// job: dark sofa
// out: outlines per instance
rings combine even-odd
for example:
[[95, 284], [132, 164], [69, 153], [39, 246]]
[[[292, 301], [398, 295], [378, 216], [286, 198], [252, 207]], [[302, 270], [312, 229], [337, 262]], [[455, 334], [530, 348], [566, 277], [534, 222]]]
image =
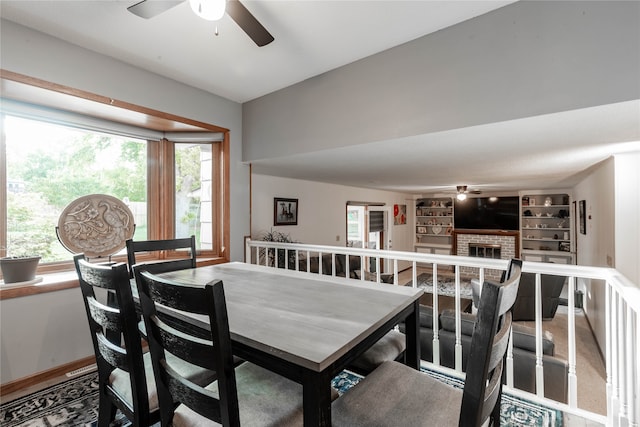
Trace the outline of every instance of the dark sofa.
[[[361, 257], [354, 255], [349, 256], [349, 266], [346, 265], [346, 255], [342, 254], [335, 254], [335, 272], [337, 277], [348, 277], [356, 279], [359, 277], [361, 266]], [[298, 260], [298, 270], [306, 272], [319, 273], [319, 256], [310, 256], [307, 263], [307, 257], [301, 256]], [[322, 254], [322, 273], [326, 275], [332, 275], [332, 268], [333, 258], [332, 254]], [[349, 275], [345, 276], [348, 270]]]
[[[516, 299], [512, 309], [513, 321], [524, 320], [535, 320], [535, 274], [531, 273], [521, 273], [521, 278]], [[552, 319], [555, 315], [560, 301], [560, 297], [566, 281], [566, 276], [550, 275], [541, 274], [541, 291], [542, 313], [542, 319]], [[471, 281], [473, 296], [473, 304], [477, 307], [480, 295], [481, 286], [479, 280], [473, 279]]]
[[[522, 273], [518, 291], [517, 297], [512, 310], [513, 314], [513, 320], [535, 320], [535, 274], [529, 273]], [[562, 276], [541, 274], [541, 281], [542, 313], [542, 319], [550, 319], [554, 317], [560, 301], [560, 297], [567, 277]]]
[[[513, 347], [514, 387], [528, 392], [535, 393], [536, 360], [535, 345], [535, 329], [513, 323]], [[555, 356], [555, 345], [552, 334], [544, 331], [543, 344], [544, 388], [546, 397], [563, 403], [567, 403], [568, 379], [568, 365], [567, 361]], [[455, 310], [444, 310], [439, 317], [440, 364], [453, 369], [455, 365]], [[433, 326], [432, 307], [426, 306], [421, 306], [420, 315], [420, 335], [421, 359], [433, 362]], [[472, 334], [476, 316], [468, 313], [461, 313], [461, 338], [463, 353], [463, 371], [465, 370], [470, 348]], [[404, 331], [403, 324], [400, 330]]]

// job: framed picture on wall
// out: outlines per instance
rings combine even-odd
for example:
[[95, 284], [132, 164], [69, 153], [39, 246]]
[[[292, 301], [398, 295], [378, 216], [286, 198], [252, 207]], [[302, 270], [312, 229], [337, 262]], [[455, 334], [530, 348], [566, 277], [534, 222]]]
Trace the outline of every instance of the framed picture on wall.
[[579, 230], [581, 234], [586, 234], [586, 202], [585, 200], [581, 200], [580, 202], [579, 200]]
[[274, 226], [285, 225], [297, 225], [298, 221], [298, 199], [282, 198], [274, 198]]
[[394, 207], [394, 225], [402, 225], [406, 224], [406, 204], [395, 204]]

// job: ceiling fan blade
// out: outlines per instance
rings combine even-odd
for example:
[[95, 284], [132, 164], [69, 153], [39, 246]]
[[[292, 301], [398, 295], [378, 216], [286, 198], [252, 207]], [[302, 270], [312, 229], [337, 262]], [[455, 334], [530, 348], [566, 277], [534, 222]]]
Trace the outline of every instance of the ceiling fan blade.
[[249, 11], [244, 5], [237, 0], [228, 0], [226, 8], [226, 12], [255, 43], [260, 47], [264, 46], [272, 42], [275, 39]]
[[150, 19], [183, 2], [185, 0], [143, 0], [127, 8], [130, 12], [138, 16], [146, 19]]

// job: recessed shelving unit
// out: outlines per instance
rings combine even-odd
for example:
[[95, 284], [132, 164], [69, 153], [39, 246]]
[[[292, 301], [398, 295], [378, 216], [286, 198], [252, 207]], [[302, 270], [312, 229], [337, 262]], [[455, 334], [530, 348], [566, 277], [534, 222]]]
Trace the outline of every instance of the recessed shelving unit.
[[415, 227], [415, 243], [417, 247], [429, 248], [429, 252], [450, 254], [453, 228], [453, 200], [448, 197], [436, 197], [434, 198], [421, 198], [416, 200]]
[[573, 244], [572, 240], [573, 232], [572, 228], [571, 203], [569, 195], [565, 193], [530, 193], [521, 195], [521, 217], [520, 222], [523, 259], [534, 261], [564, 263], [573, 263]]

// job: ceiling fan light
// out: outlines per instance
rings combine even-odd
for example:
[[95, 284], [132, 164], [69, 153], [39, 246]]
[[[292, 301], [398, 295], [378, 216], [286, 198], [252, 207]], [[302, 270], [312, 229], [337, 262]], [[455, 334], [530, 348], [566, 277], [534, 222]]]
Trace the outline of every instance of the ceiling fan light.
[[458, 193], [456, 196], [457, 200], [462, 201], [466, 200], [467, 196], [465, 193]]
[[226, 0], [189, 0], [190, 5], [194, 13], [205, 20], [214, 21], [221, 19], [224, 16], [226, 4]]

